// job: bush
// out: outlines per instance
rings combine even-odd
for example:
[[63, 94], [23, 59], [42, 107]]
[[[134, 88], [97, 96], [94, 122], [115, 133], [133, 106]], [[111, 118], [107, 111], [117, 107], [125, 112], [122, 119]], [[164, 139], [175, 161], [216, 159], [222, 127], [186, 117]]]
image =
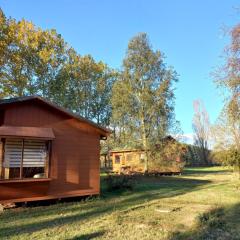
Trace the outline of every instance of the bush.
[[214, 151], [212, 155], [215, 162], [217, 162], [219, 164], [226, 166], [232, 166], [238, 169], [239, 169], [240, 163], [240, 151], [238, 150], [233, 147], [230, 148], [226, 150], [216, 151]]
[[154, 145], [150, 147], [149, 158], [149, 171], [162, 172], [180, 172], [182, 171], [185, 164], [184, 158], [183, 157], [185, 154], [186, 149], [183, 145], [175, 140], [168, 140]]
[[135, 182], [132, 176], [124, 175], [116, 175], [108, 174], [105, 180], [107, 188], [107, 191], [112, 192], [110, 191], [123, 190], [132, 190], [134, 186]]
[[217, 208], [210, 211], [211, 212], [203, 213], [203, 214], [199, 216], [198, 220], [199, 225], [205, 228], [215, 228], [224, 229], [226, 223], [224, 219], [224, 209], [222, 208]]

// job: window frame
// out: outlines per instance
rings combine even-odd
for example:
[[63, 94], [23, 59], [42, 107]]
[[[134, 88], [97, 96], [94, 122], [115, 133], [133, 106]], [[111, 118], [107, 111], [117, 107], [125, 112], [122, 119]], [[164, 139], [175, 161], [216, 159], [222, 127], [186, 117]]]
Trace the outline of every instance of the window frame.
[[[114, 157], [114, 162], [115, 164], [121, 164], [121, 155], [118, 154], [117, 155], [115, 155], [115, 157]], [[116, 158], [118, 158], [116, 159]], [[118, 159], [118, 160], [117, 159]], [[117, 161], [116, 161], [117, 160]]]
[[[0, 163], [0, 182], [18, 182], [38, 181], [42, 181], [50, 179], [50, 164], [51, 160], [52, 144], [52, 140], [48, 139], [40, 138], [33, 138], [15, 137], [3, 137], [0, 139], [2, 147]], [[47, 150], [46, 158], [45, 163], [44, 169], [45, 177], [39, 178], [32, 178], [34, 177], [28, 178], [24, 178], [23, 175], [23, 170], [24, 148], [24, 144], [25, 140], [39, 140], [44, 141], [46, 142]], [[5, 147], [6, 139], [14, 139], [18, 139], [22, 141], [22, 145], [20, 173], [18, 178], [11, 178], [5, 179], [4, 162], [5, 151]]]
[[145, 152], [141, 152], [139, 156], [139, 159], [140, 163], [144, 163], [146, 157], [146, 153]]
[[132, 162], [133, 160], [133, 153], [127, 153], [126, 156], [126, 162]]

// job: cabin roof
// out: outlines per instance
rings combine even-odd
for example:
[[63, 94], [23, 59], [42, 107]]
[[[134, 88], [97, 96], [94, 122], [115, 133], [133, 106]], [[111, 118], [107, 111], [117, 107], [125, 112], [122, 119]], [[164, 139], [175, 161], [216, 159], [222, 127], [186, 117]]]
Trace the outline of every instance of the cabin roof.
[[21, 97], [11, 98], [5, 99], [1, 99], [0, 102], [0, 106], [13, 104], [14, 103], [18, 103], [36, 100], [45, 104], [53, 108], [62, 113], [66, 114], [66, 115], [75, 119], [81, 122], [84, 122], [92, 126], [97, 129], [101, 130], [105, 135], [109, 135], [111, 132], [110, 130], [99, 125], [94, 122], [83, 117], [73, 113], [66, 109], [57, 105], [57, 104], [51, 102], [39, 96], [25, 96]]
[[114, 150], [111, 150], [110, 153], [116, 153], [131, 152], [141, 152], [145, 150], [140, 149], [122, 149], [116, 150], [118, 149]]

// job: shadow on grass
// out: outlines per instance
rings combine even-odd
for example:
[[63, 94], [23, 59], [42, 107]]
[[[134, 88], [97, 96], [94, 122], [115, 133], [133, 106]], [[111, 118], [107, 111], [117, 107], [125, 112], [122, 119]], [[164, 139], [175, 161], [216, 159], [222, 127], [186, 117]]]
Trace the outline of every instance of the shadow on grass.
[[184, 169], [183, 174], [184, 175], [197, 175], [202, 176], [200, 175], [216, 174], [225, 174], [229, 172], [229, 173], [232, 172], [230, 169], [221, 169], [209, 170], [209, 168], [205, 168], [198, 167], [194, 168], [188, 168]]
[[135, 194], [131, 194], [122, 201], [122, 204], [126, 206], [129, 205], [135, 205], [143, 203], [147, 201], [158, 199], [169, 198], [181, 195], [198, 190], [201, 188], [205, 188], [205, 185], [211, 183], [211, 181], [205, 180], [190, 179], [186, 179], [179, 177], [159, 177], [155, 178], [153, 177], [152, 179], [142, 180], [143, 182], [138, 183], [135, 189]]
[[[142, 192], [146, 191], [159, 190], [159, 194], [160, 193], [164, 192], [166, 189], [173, 190], [176, 194], [175, 190], [185, 193], [189, 190], [191, 191], [191, 187], [195, 188], [201, 186], [201, 185], [205, 185], [212, 182], [210, 180], [206, 180], [194, 179], [177, 177], [169, 176], [146, 177], [144, 176], [135, 176], [134, 180], [136, 184], [134, 184], [134, 192]], [[104, 181], [102, 181], [101, 186], [102, 186], [101, 193], [102, 196], [108, 198], [114, 197], [117, 195], [121, 194], [122, 190], [118, 191], [108, 192], [106, 187]]]
[[101, 236], [104, 235], [105, 231], [99, 231], [97, 232], [92, 233], [88, 234], [85, 234], [71, 238], [66, 239], [68, 240], [90, 240]]
[[[126, 210], [136, 205], [145, 203], [150, 200], [168, 198], [188, 193], [202, 188], [211, 181], [206, 180], [186, 179], [179, 177], [160, 177], [156, 178], [152, 177], [145, 177], [137, 179], [137, 185], [133, 191], [119, 194], [120, 193], [104, 193], [103, 199], [82, 203], [71, 204], [69, 208], [67, 204], [58, 204], [58, 205], [39, 208], [15, 211], [6, 211], [0, 215], [0, 239], [8, 239], [13, 236], [21, 236], [21, 234], [30, 234], [42, 230], [46, 230], [57, 227], [61, 227], [65, 225], [74, 223], [79, 224], [79, 222], [98, 218], [106, 214], [110, 214], [115, 211], [119, 211]], [[81, 235], [78, 239], [84, 239]], [[12, 224], [14, 222], [17, 224]]]
[[236, 204], [229, 207], [224, 208], [220, 207], [215, 209], [210, 210], [210, 211], [199, 216], [196, 223], [195, 228], [188, 232], [177, 232], [173, 233], [169, 240], [207, 240], [205, 239], [212, 240], [240, 240], [240, 204]]

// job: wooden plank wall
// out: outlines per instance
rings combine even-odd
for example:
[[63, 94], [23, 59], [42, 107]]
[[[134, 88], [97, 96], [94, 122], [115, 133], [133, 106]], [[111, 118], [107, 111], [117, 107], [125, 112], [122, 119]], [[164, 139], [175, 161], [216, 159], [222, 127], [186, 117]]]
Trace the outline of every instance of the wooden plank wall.
[[52, 127], [56, 138], [52, 141], [52, 151], [50, 165], [50, 175], [51, 181], [38, 183], [39, 182], [29, 183], [0, 183], [0, 200], [15, 199], [44, 197], [48, 198], [56, 196], [66, 196], [70, 194], [77, 195], [84, 195], [84, 190], [88, 194], [99, 194], [99, 168], [100, 136], [96, 129], [85, 123], [81, 123], [75, 119], [69, 117], [56, 111], [41, 103], [33, 101], [34, 102], [29, 102], [14, 104], [5, 109], [4, 125], [11, 126], [44, 127]]
[[[129, 151], [127, 152], [121, 151], [117, 152], [113, 152], [112, 154], [113, 164], [113, 171], [116, 172], [122, 171], [121, 170], [121, 168], [124, 167], [128, 167], [133, 171], [143, 171], [144, 167], [144, 163], [142, 162], [141, 161], [141, 157], [142, 151]], [[115, 158], [116, 156], [120, 156], [120, 162], [119, 164], [115, 163]]]
[[3, 175], [3, 144], [0, 140], [0, 179]]

